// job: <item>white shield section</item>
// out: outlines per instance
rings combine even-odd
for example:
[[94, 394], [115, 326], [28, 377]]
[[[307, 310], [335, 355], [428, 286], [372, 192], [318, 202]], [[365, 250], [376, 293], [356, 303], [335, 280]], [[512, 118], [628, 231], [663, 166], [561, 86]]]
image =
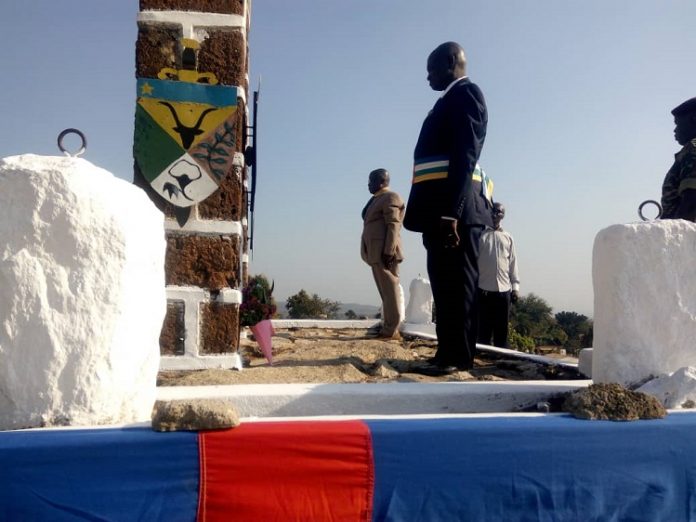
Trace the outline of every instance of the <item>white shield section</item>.
[[204, 200], [218, 188], [218, 183], [188, 154], [184, 154], [168, 166], [157, 178], [152, 181], [151, 186], [167, 201], [178, 207], [189, 207]]

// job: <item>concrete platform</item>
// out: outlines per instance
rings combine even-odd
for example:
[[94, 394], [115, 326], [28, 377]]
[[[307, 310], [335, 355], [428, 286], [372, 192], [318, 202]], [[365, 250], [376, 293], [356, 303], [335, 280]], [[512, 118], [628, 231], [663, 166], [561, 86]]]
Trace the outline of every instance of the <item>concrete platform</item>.
[[461, 414], [468, 413], [516, 412], [530, 408], [557, 395], [583, 388], [592, 383], [588, 380], [567, 381], [463, 382], [444, 383], [330, 384], [272, 384], [160, 387], [157, 391], [159, 400], [191, 399], [196, 398], [219, 398], [233, 401], [241, 417], [273, 417], [347, 415]]

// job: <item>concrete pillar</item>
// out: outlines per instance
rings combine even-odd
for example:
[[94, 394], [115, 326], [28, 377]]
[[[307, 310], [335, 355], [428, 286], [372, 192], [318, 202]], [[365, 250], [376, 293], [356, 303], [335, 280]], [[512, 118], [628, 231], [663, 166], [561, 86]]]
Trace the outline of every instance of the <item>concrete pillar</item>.
[[595, 382], [616, 382], [629, 385], [647, 380], [652, 376], [671, 373], [683, 367], [696, 366], [696, 264], [693, 259], [696, 252], [696, 224], [682, 220], [659, 220], [651, 222], [614, 225], [599, 232], [596, 237], [593, 252], [594, 330], [592, 362], [592, 377]]

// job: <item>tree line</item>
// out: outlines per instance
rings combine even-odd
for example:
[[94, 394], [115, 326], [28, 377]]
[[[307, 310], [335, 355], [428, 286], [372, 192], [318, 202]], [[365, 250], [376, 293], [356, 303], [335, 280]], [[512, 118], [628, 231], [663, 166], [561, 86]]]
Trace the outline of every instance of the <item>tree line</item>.
[[[592, 346], [593, 328], [592, 320], [585, 315], [570, 311], [563, 311], [553, 314], [551, 306], [542, 298], [531, 293], [522, 297], [511, 306], [509, 344], [511, 348], [524, 351], [533, 352], [543, 346], [553, 346], [566, 349], [569, 354], [576, 354], [583, 348]], [[313, 318], [339, 319], [340, 302], [321, 298], [317, 293], [310, 294], [303, 289], [296, 294], [289, 297], [286, 302], [286, 308], [290, 318], [299, 319]], [[344, 314], [346, 319], [354, 319], [358, 316], [351, 309]]]

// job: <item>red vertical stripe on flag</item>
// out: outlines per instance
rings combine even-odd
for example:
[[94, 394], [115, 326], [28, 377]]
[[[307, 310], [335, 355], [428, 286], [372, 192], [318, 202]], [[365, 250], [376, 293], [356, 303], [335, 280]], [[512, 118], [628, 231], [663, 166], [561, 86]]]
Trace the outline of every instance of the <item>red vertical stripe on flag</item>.
[[245, 423], [232, 430], [204, 432], [200, 433], [200, 488], [198, 514], [198, 522], [234, 521], [367, 521], [371, 519], [374, 480], [371, 440], [368, 427], [362, 421], [288, 421], [274, 422]]

